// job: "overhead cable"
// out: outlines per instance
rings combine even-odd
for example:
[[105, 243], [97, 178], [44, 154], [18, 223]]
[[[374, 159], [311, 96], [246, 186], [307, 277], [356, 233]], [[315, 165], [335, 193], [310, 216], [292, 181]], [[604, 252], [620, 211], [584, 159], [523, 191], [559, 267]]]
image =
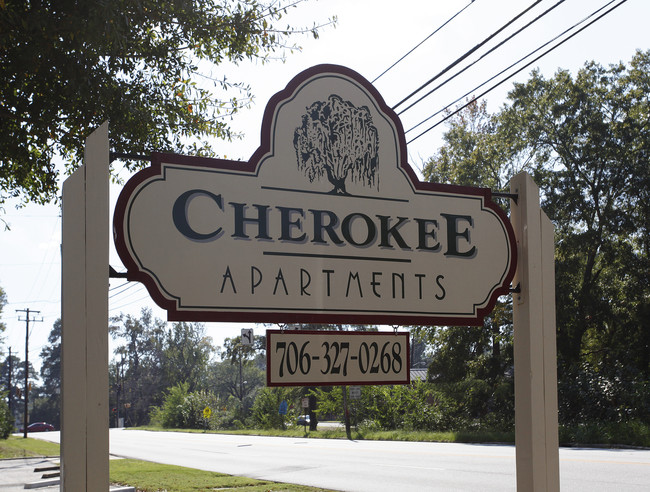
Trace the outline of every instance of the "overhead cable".
[[459, 15], [471, 5], [476, 0], [471, 0], [469, 3], [437, 28], [424, 39], [405, 54], [385, 70], [372, 81], [373, 84], [380, 78], [389, 71], [424, 43]]
[[[404, 132], [407, 134], [441, 113], [446, 109], [464, 99], [474, 92], [508, 71], [525, 60], [560, 38], [581, 24], [585, 22], [613, 3], [618, 0], [611, 0], [606, 4], [555, 36], [534, 50], [530, 52], [496, 74], [437, 111]], [[506, 80], [514, 75], [514, 73], [505, 79]]]
[[552, 6], [519, 29], [489, 50], [474, 61], [459, 71], [442, 82], [398, 113], [400, 115], [412, 107], [455, 78], [473, 66], [487, 56], [496, 50], [526, 29], [539, 20], [565, 1], [566, 0], [559, 0]]
[[[553, 46], [537, 57], [513, 73], [507, 76], [477, 96], [467, 103], [461, 106], [406, 143], [409, 144], [416, 140], [459, 112], [465, 108], [475, 100], [483, 97], [494, 89], [533, 64], [546, 55], [574, 37], [593, 24], [604, 17], [623, 4], [628, 0], [621, 0], [618, 4], [614, 6], [554, 46]], [[562, 33], [553, 39], [556, 39], [585, 21], [617, 0], [612, 0], [611, 1]], [[455, 101], [456, 102], [474, 91], [470, 91], [460, 98]], [[475, 90], [488, 82], [488, 80], [473, 90]], [[499, 74], [493, 77], [489, 80], [495, 79]], [[445, 110], [444, 109], [435, 113], [437, 114]], [[509, 67], [511, 67], [520, 62], [517, 62]], [[413, 131], [414, 127], [407, 131]], [[530, 54], [523, 58], [524, 59], [531, 55]]]
[[142, 301], [146, 299], [150, 299], [150, 296], [147, 294], [144, 296], [129, 302], [113, 307], [110, 308], [109, 312], [113, 312], [126, 306], [134, 304], [134, 303]]
[[109, 289], [109, 291], [112, 291], [113, 289], [122, 288], [121, 290], [110, 295], [109, 298], [110, 299], [121, 294], [139, 284], [132, 282], [126, 282], [122, 284], [113, 288]]
[[542, 1], [543, 0], [537, 0], [527, 8], [517, 15], [488, 37], [461, 56], [432, 78], [399, 102], [392, 108], [394, 110], [416, 94], [422, 90], [468, 57], [508, 27]]

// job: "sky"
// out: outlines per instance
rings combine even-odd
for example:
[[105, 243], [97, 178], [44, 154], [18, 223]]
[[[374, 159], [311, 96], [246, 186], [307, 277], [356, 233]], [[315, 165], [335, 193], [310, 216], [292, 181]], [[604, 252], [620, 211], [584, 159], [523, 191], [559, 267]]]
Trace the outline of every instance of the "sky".
[[[294, 39], [302, 48], [301, 52], [286, 53], [286, 61], [248, 62], [235, 66], [229, 64], [205, 70], [215, 76], [248, 83], [255, 97], [252, 107], [235, 115], [229, 123], [243, 138], [233, 142], [214, 141], [213, 148], [220, 157], [247, 160], [258, 146], [261, 121], [266, 102], [302, 70], [323, 63], [343, 65], [356, 71], [373, 83], [389, 106], [393, 107], [464, 54], [478, 45], [536, 1], [525, 0], [404, 0], [400, 2], [381, 0], [311, 0], [291, 10], [278, 25], [307, 26], [337, 17], [336, 28], [325, 27], [317, 40], [308, 35]], [[11, 230], [0, 230], [0, 285], [5, 290], [8, 302], [1, 316], [7, 327], [0, 349], [0, 357], [6, 356], [9, 348], [24, 360], [26, 326], [24, 308], [36, 312], [30, 318], [43, 321], [30, 322], [29, 359], [40, 368], [39, 356], [55, 320], [60, 317], [61, 262], [60, 257], [61, 223], [59, 207], [30, 205], [16, 210], [16, 202], [7, 202], [0, 214]], [[439, 149], [445, 127], [444, 123], [411, 142], [413, 138], [439, 120], [440, 115], [408, 133], [413, 126], [468, 94], [478, 96], [486, 89], [532, 59], [527, 60], [482, 88], [476, 87], [608, 3], [609, 0], [544, 0], [428, 87], [426, 92], [470, 64], [469, 68], [400, 115], [405, 130], [410, 164], [416, 170]], [[628, 0], [612, 12], [484, 96], [488, 111], [495, 112], [504, 104], [514, 82], [525, 82], [535, 67], [548, 79], [560, 68], [575, 72], [591, 59], [604, 66], [630, 60], [637, 49], [650, 50], [650, 37], [647, 24], [650, 17], [650, 3], [645, 0]], [[126, 284], [123, 279], [110, 279], [109, 315], [128, 314], [138, 316], [142, 307], [152, 308], [155, 317], [166, 320], [166, 314], [151, 301], [144, 287], [137, 283]], [[206, 323], [206, 333], [220, 347], [225, 337], [238, 336], [242, 327], [252, 327], [257, 335], [263, 334], [266, 327], [248, 323]], [[485, 53], [558, 2], [557, 7], [490, 54]], [[109, 264], [119, 271], [125, 270], [112, 246]], [[375, 79], [408, 52], [425, 39], [419, 47], [379, 78]], [[114, 204], [120, 191], [120, 186], [111, 186], [111, 199]], [[398, 106], [398, 113], [406, 107], [406, 103]], [[440, 27], [461, 10], [453, 20]]]

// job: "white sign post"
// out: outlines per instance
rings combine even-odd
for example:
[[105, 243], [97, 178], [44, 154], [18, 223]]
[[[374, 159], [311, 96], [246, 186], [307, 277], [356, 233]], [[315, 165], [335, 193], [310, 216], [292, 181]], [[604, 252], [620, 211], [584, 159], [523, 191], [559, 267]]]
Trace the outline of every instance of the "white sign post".
[[61, 489], [67, 491], [92, 491], [109, 490], [108, 389], [108, 315], [109, 233], [109, 161], [108, 124], [105, 123], [87, 138], [83, 166], [74, 172], [63, 184], [62, 245], [62, 415], [61, 438]]
[[559, 491], [559, 465], [556, 334], [555, 312], [554, 253], [554, 227], [539, 205], [539, 190], [527, 173], [520, 173], [511, 179], [511, 192], [518, 195], [517, 203], [512, 203], [511, 213], [519, 250], [517, 271], [514, 283], [520, 287], [520, 292], [513, 294], [514, 351], [515, 377], [515, 433], [517, 476], [517, 490], [530, 492]]

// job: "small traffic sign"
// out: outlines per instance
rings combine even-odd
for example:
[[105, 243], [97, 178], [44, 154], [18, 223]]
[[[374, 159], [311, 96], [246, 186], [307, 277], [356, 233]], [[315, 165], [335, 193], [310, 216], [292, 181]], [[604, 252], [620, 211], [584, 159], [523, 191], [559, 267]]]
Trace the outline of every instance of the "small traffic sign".
[[210, 418], [212, 413], [212, 411], [210, 407], [206, 406], [203, 411], [203, 416], [206, 420]]
[[242, 328], [241, 331], [241, 341], [242, 345], [252, 345], [254, 336], [253, 333], [253, 329], [251, 328]]
[[279, 410], [279, 414], [282, 415], [286, 415], [288, 410], [288, 404], [286, 400], [284, 400], [280, 403]]

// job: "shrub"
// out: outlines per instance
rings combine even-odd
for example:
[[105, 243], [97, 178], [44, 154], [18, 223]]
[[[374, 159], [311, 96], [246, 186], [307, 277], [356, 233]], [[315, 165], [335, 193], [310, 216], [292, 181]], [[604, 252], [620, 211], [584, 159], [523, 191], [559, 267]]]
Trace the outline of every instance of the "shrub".
[[0, 393], [0, 439], [7, 439], [13, 430], [15, 425], [13, 425], [14, 419], [9, 410], [8, 404], [5, 399], [6, 397], [6, 393]]
[[[258, 393], [252, 408], [252, 413], [251, 420], [253, 426], [264, 429], [286, 429], [286, 422], [294, 422], [297, 418], [297, 412], [295, 402], [299, 399], [301, 388], [271, 387], [266, 387], [261, 389]], [[290, 407], [295, 407], [289, 410], [286, 416], [280, 415], [279, 410], [280, 405], [283, 400], [287, 401]]]
[[[168, 389], [165, 399], [162, 405], [153, 409], [150, 419], [152, 424], [161, 426], [165, 428], [183, 428], [187, 429], [218, 428], [221, 414], [221, 406], [219, 400], [213, 393], [206, 391], [199, 391], [188, 393], [188, 383], [180, 383]], [[204, 410], [208, 406], [212, 412], [209, 419], [205, 419]]]

